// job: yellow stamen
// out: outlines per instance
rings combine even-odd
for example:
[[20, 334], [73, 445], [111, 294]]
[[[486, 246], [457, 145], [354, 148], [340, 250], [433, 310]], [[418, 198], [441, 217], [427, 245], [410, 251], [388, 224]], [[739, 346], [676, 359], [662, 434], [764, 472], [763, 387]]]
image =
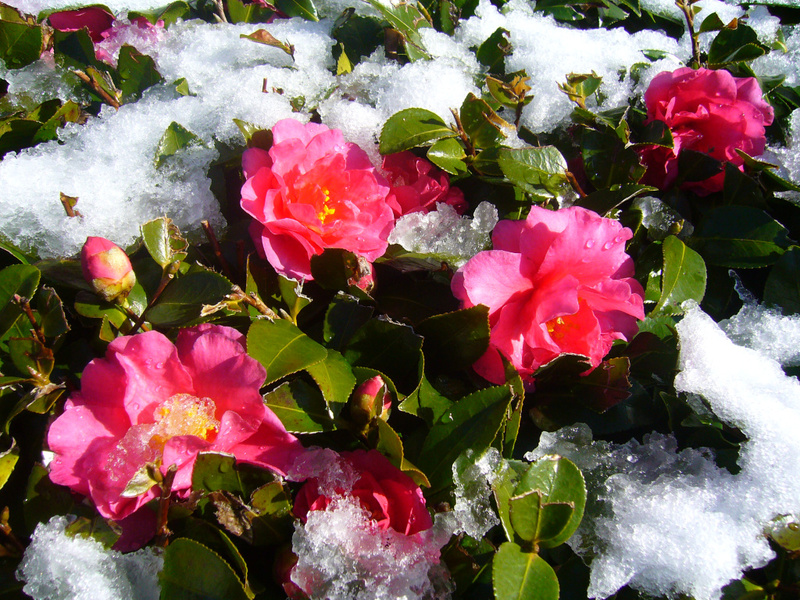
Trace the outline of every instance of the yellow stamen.
[[321, 211], [317, 213], [318, 219], [324, 224], [329, 216], [335, 214], [335, 209], [328, 206], [328, 204], [330, 201], [330, 193], [328, 189], [323, 188], [324, 197], [323, 201], [323, 205]]

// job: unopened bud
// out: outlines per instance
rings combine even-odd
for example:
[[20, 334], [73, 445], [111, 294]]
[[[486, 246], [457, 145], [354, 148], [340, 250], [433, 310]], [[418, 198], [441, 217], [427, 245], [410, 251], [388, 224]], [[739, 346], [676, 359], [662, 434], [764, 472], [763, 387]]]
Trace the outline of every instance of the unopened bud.
[[88, 237], [81, 251], [81, 263], [84, 277], [92, 286], [96, 293], [109, 302], [127, 297], [137, 281], [127, 254], [113, 242], [101, 237]]
[[387, 419], [391, 405], [391, 396], [382, 377], [378, 375], [367, 380], [358, 386], [353, 394], [350, 406], [350, 415], [352, 420], [359, 425], [365, 426], [376, 417]]
[[367, 259], [362, 256], [357, 256], [357, 265], [353, 276], [348, 281], [349, 285], [354, 285], [369, 294], [374, 288], [375, 284], [372, 265]]

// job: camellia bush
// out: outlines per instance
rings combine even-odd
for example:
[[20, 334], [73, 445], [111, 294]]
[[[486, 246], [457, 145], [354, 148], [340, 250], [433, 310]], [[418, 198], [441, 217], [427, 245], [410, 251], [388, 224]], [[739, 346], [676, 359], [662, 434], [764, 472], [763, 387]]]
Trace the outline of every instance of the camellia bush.
[[800, 110], [800, 6], [793, 0], [736, 3], [717, 0], [274, 0], [136, 0], [99, 4], [5, 0], [0, 9], [0, 597], [43, 600], [582, 599], [789, 600], [800, 594]]

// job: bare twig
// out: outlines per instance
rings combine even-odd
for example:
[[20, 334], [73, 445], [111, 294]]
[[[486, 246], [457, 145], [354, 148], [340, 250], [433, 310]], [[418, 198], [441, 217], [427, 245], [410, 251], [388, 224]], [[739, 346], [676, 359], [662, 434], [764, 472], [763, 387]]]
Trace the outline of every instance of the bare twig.
[[699, 34], [696, 33], [694, 29], [694, 14], [693, 5], [697, 0], [676, 0], [676, 5], [680, 8], [684, 15], [687, 25], [687, 29], [690, 35], [692, 47], [692, 57], [693, 67], [698, 68], [700, 64]]
[[211, 244], [215, 256], [219, 262], [225, 276], [229, 279], [233, 280], [233, 275], [229, 266], [221, 251], [221, 248], [213, 230], [210, 224], [207, 220], [202, 220], [201, 224], [207, 238]]
[[90, 77], [82, 71], [78, 70], [74, 70], [73, 73], [92, 88], [96, 92], [101, 96], [106, 103], [117, 109], [122, 105], [104, 90]]

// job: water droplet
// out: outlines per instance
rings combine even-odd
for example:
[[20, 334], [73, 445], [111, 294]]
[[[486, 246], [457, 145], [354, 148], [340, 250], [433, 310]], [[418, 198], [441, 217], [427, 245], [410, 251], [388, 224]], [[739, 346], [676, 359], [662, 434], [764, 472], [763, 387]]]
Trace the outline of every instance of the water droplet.
[[153, 364], [153, 360], [149, 358], [146, 358], [144, 362], [145, 366], [149, 367]]
[[608, 241], [610, 242], [606, 242], [603, 246], [603, 250], [609, 250], [615, 246], [613, 245], [615, 245], [613, 241]]
[[617, 243], [621, 243], [623, 240], [623, 236], [619, 235], [618, 235], [614, 238], [614, 242]]
[[165, 365], [165, 363], [163, 362], [159, 362], [155, 365], [156, 369], [163, 369]]
[[586, 249], [590, 249], [595, 245], [595, 241], [590, 239], [585, 242], [585, 247]]

